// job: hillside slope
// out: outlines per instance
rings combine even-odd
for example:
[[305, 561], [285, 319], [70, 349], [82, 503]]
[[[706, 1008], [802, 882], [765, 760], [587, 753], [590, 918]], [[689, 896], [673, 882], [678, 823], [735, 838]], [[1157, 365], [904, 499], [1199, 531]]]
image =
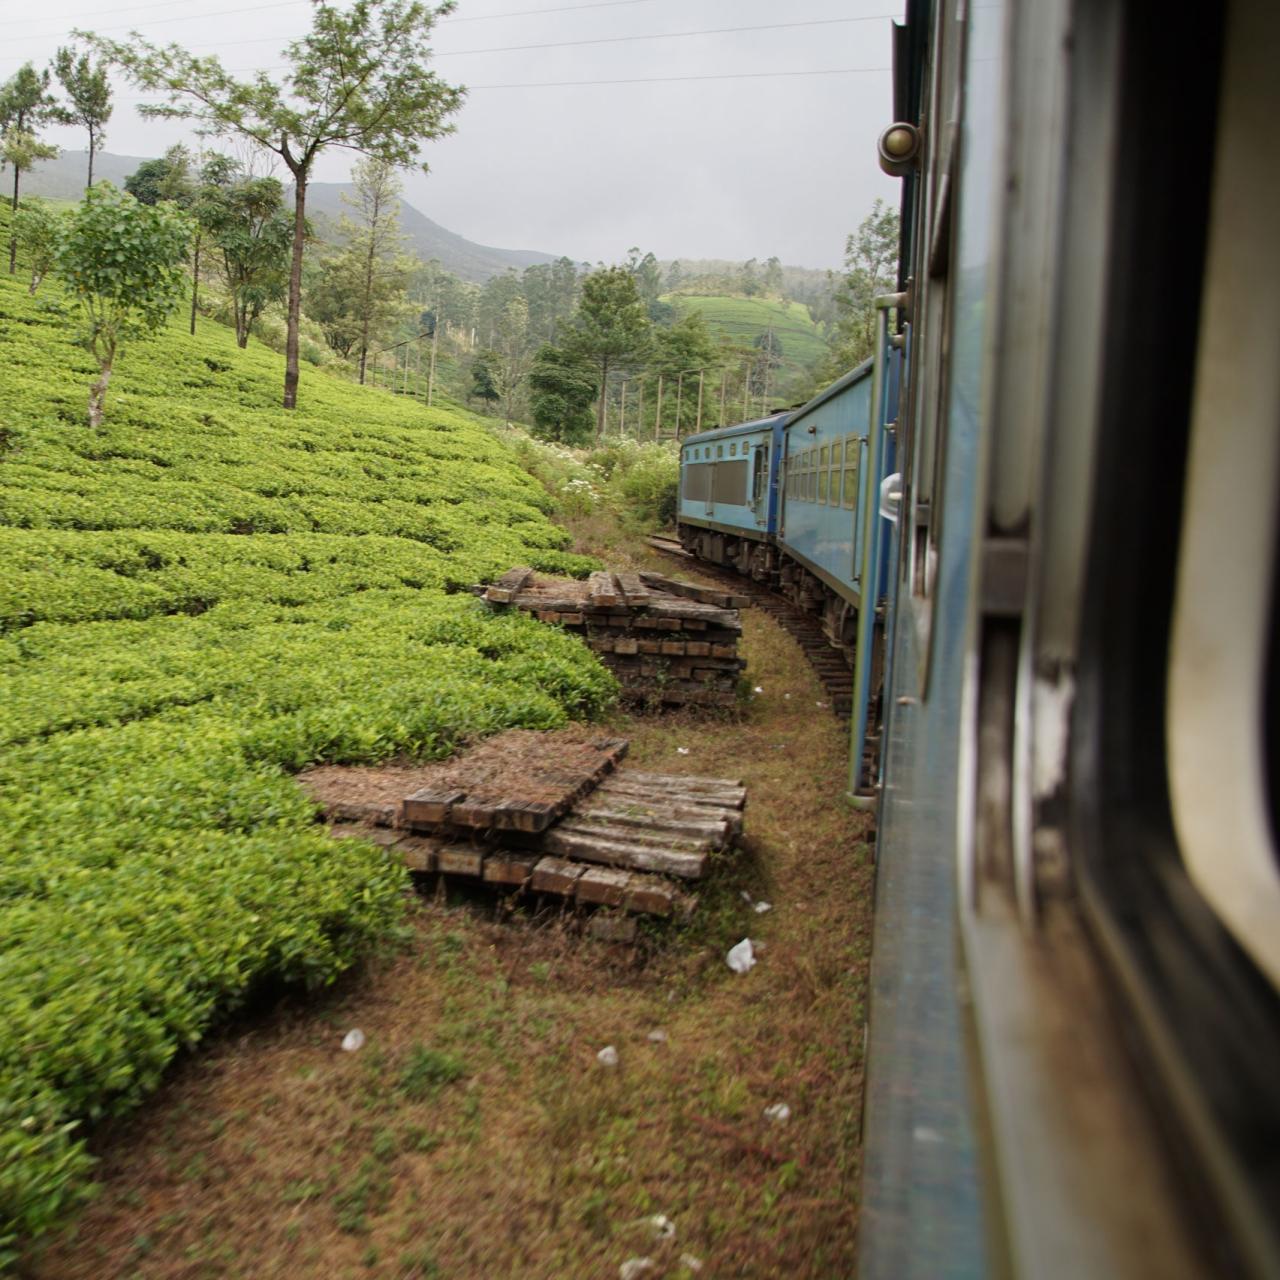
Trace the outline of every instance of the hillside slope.
[[826, 354], [826, 343], [806, 307], [799, 303], [770, 298], [753, 298], [729, 296], [704, 296], [673, 294], [662, 299], [675, 306], [679, 314], [700, 311], [713, 333], [725, 335], [737, 342], [749, 344], [771, 329], [781, 343], [784, 360], [799, 365], [809, 365]]
[[327, 983], [396, 918], [405, 874], [370, 845], [331, 841], [289, 774], [311, 760], [368, 761], [403, 753], [438, 757], [461, 739], [514, 725], [553, 726], [603, 705], [613, 682], [578, 642], [522, 617], [493, 617], [460, 587], [519, 563], [580, 572], [587, 564], [559, 550], [568, 538], [549, 522], [544, 492], [475, 420], [303, 370], [298, 412], [279, 409], [280, 358], [256, 345], [239, 352], [229, 331], [205, 322], [194, 340], [177, 328], [123, 353], [100, 430], [84, 425], [90, 363], [66, 318], [7, 276], [0, 285], [0, 695], [0, 1270], [13, 1241], [43, 1229], [79, 1195], [88, 1167], [74, 1124], [136, 1103], [180, 1048], [194, 1044], [213, 1020], [267, 978]]

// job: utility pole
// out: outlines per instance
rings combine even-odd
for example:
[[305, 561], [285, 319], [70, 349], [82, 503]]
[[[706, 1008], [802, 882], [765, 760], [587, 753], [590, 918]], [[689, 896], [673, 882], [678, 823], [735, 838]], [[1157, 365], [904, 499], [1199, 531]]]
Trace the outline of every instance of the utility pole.
[[746, 421], [749, 416], [749, 404], [750, 384], [751, 362], [748, 361], [744, 366], [743, 411], [743, 420]]
[[663, 374], [659, 374], [657, 393], [657, 402], [655, 416], [654, 440], [660, 439], [663, 383]]
[[698, 372], [698, 395], [695, 428], [696, 433], [701, 431], [702, 427], [703, 398], [704, 390], [704, 380], [705, 370], [700, 369]]
[[675, 422], [675, 435], [678, 440], [681, 434], [682, 380], [683, 382], [684, 370], [678, 374], [677, 396]]
[[433, 326], [431, 352], [430, 356], [427, 398], [427, 406], [431, 407], [433, 401], [438, 343], [439, 325], [438, 316]]
[[636, 418], [637, 422], [637, 440], [641, 437], [644, 427], [644, 381], [642, 377], [638, 383], [638, 405]]
[[726, 366], [722, 371], [720, 394], [719, 427], [725, 426], [727, 381], [728, 370]]
[[625, 423], [626, 393], [628, 380], [624, 379], [621, 384], [619, 434], [621, 436], [625, 435]]

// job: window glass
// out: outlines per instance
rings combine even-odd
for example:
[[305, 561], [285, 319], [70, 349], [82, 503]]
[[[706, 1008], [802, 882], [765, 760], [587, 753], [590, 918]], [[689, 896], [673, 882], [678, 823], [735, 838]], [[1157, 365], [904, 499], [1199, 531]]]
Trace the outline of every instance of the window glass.
[[820, 450], [819, 466], [825, 468], [828, 464], [828, 446], [822, 446]]
[[724, 446], [725, 445], [721, 444], [716, 446], [716, 454], [717, 458], [723, 458], [724, 454]]
[[845, 508], [852, 509], [856, 506], [857, 467], [846, 467], [843, 473], [843, 495], [842, 504]]
[[829, 471], [823, 470], [818, 472], [818, 493], [817, 502], [825, 504], [827, 500], [828, 490], [828, 481]]
[[736, 442], [730, 444], [729, 452], [730, 456], [735, 456], [737, 452], [737, 446]]

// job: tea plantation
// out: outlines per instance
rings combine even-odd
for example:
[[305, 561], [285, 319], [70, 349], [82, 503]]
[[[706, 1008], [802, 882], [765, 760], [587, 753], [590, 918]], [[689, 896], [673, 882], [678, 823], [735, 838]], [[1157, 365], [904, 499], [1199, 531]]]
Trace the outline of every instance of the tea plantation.
[[50, 285], [33, 301], [14, 277], [0, 280], [0, 1097], [0, 1270], [17, 1240], [40, 1231], [72, 1206], [89, 1181], [81, 1123], [137, 1103], [176, 1054], [266, 978], [327, 983], [397, 920], [404, 875], [371, 845], [330, 841], [290, 774], [308, 762], [446, 755], [458, 740], [515, 725], [547, 728], [598, 710], [612, 697], [612, 681], [578, 642], [520, 616], [492, 618], [462, 587], [521, 562], [560, 572], [583, 572], [589, 564], [565, 552], [542, 489], [466, 414], [421, 406], [305, 369], [296, 413], [280, 410], [281, 358], [206, 322], [195, 339], [178, 328], [125, 350], [109, 395], [104, 427], [86, 427], [85, 400], [93, 369]]

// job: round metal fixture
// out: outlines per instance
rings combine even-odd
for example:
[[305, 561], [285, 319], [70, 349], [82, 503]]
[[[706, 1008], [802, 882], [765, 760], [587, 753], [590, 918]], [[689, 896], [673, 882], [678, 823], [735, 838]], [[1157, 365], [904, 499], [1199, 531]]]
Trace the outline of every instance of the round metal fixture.
[[879, 163], [882, 170], [891, 176], [900, 177], [906, 175], [916, 163], [922, 147], [921, 133], [914, 125], [904, 122], [894, 122], [880, 136], [877, 146]]

